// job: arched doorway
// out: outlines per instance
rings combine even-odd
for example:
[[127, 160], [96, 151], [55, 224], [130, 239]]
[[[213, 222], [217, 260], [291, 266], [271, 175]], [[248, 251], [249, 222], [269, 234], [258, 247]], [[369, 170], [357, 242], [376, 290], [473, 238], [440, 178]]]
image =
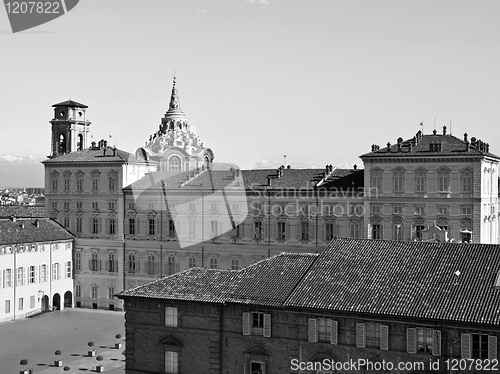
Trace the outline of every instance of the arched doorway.
[[48, 311], [49, 305], [49, 299], [47, 295], [45, 295], [42, 297], [41, 304], [41, 311], [44, 312]]
[[53, 297], [53, 301], [52, 306], [53, 304], [53, 310], [60, 310], [61, 308], [61, 299], [59, 294], [57, 292]]
[[73, 306], [73, 300], [72, 293], [71, 291], [67, 291], [64, 295], [64, 308], [72, 308]]

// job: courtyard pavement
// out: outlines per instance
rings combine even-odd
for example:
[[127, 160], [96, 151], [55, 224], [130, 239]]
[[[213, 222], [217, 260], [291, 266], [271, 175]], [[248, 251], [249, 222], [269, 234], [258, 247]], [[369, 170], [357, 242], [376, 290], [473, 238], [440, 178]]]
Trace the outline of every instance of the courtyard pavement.
[[[96, 354], [103, 356], [104, 373], [113, 374], [124, 374], [124, 346], [120, 349], [113, 349], [117, 341], [116, 334], [120, 334], [124, 337], [124, 312], [83, 309], [78, 308], [51, 312], [37, 317], [2, 323], [0, 325], [0, 374], [18, 374], [23, 367], [19, 364], [22, 358], [28, 360], [27, 368], [33, 369], [33, 373], [47, 374], [64, 373], [93, 373], [98, 363], [94, 357], [87, 357], [88, 347], [87, 343], [92, 340], [95, 344]], [[62, 367], [54, 367], [55, 353], [56, 349], [61, 351], [60, 359], [64, 362]], [[71, 371], [63, 371], [64, 366], [69, 366]]]

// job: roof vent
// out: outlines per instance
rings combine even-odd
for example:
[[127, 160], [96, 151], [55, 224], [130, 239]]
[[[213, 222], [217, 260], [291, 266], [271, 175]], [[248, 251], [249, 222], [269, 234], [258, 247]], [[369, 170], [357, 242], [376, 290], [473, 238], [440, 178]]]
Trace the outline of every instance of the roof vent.
[[40, 225], [40, 223], [38, 219], [37, 219], [33, 221], [33, 225], [38, 228]]

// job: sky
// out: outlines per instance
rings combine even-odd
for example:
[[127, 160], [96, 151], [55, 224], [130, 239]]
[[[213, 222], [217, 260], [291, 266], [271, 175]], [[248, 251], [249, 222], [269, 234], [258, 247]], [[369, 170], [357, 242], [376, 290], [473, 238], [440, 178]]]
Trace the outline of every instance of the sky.
[[53, 117], [52, 104], [70, 99], [88, 105], [87, 115], [94, 141], [112, 136], [112, 143], [121, 149], [134, 153], [156, 131], [168, 106], [175, 71], [181, 108], [197, 131], [203, 143], [214, 151], [215, 161], [235, 163], [244, 169], [253, 168], [261, 159], [282, 163], [285, 154], [287, 163], [307, 161], [319, 165], [362, 165], [359, 155], [370, 152], [372, 144], [395, 143], [397, 138], [410, 139], [424, 125], [424, 134], [445, 126], [460, 138], [465, 133], [489, 143], [491, 153], [500, 154], [500, 40], [500, 1], [426, 0], [148, 0], [83, 0], [67, 14], [35, 28], [12, 34], [5, 9], [0, 10], [0, 153], [20, 156], [50, 154], [50, 121]]

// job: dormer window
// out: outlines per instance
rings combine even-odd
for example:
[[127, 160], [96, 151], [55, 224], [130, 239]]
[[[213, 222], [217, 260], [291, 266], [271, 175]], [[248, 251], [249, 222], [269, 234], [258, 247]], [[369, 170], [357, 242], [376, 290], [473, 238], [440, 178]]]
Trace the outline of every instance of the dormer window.
[[440, 143], [431, 143], [430, 146], [430, 152], [441, 152], [442, 148], [442, 144]]

